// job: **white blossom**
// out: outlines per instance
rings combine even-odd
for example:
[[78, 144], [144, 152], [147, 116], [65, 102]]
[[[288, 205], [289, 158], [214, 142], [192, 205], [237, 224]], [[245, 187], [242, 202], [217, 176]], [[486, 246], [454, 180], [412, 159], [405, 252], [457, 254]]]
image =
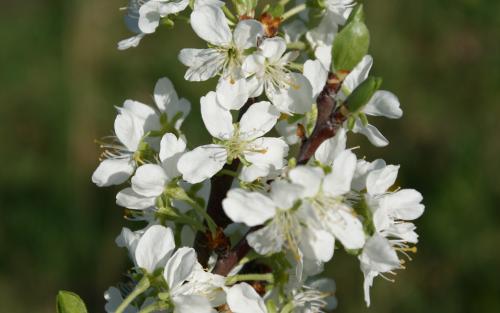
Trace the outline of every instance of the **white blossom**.
[[125, 17], [126, 26], [137, 35], [123, 40], [118, 43], [118, 50], [125, 50], [133, 47], [137, 47], [144, 36], [155, 32], [156, 28], [159, 26], [161, 19], [166, 17], [172, 14], [176, 14], [184, 10], [189, 5], [189, 0], [129, 0], [129, 4], [127, 8], [127, 14]]
[[255, 98], [264, 92], [270, 101], [283, 113], [298, 113], [302, 114], [308, 112], [314, 102], [311, 85], [305, 76], [299, 73], [293, 72], [288, 68], [291, 62], [297, 58], [299, 52], [293, 51], [286, 53], [286, 43], [284, 39], [280, 37], [272, 37], [264, 40], [259, 46], [256, 52], [246, 58], [242, 66], [246, 76], [249, 80], [250, 96]]
[[293, 253], [297, 260], [304, 258], [326, 262], [333, 256], [334, 240], [333, 236], [328, 232], [315, 226], [312, 222], [314, 218], [313, 207], [306, 202], [300, 202], [303, 186], [282, 181], [274, 181], [271, 186], [271, 190], [268, 195], [257, 192], [250, 192], [240, 189], [233, 189], [229, 191], [227, 197], [222, 203], [224, 211], [234, 222], [241, 223], [251, 227], [263, 225], [263, 227], [247, 235], [248, 244], [260, 254], [267, 255], [279, 252], [285, 248]]
[[201, 99], [201, 107], [203, 120], [209, 132], [220, 143], [201, 146], [183, 155], [179, 160], [178, 167], [185, 180], [191, 183], [197, 183], [209, 178], [221, 170], [226, 163], [238, 159], [242, 160], [244, 165], [240, 178], [245, 181], [252, 181], [260, 177], [265, 177], [273, 171], [280, 169], [285, 165], [284, 158], [288, 151], [288, 146], [281, 138], [261, 137], [274, 127], [279, 116], [278, 111], [268, 102], [261, 102], [253, 104], [242, 117], [239, 123], [233, 125], [232, 117], [229, 111], [218, 104], [215, 92], [211, 92]]

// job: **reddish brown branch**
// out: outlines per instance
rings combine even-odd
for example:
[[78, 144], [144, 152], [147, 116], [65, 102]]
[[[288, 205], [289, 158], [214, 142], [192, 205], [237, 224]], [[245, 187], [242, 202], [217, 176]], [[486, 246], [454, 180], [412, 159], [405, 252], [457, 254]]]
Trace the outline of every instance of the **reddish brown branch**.
[[328, 139], [334, 137], [336, 133], [346, 119], [348, 117], [344, 113], [343, 107], [337, 105], [333, 97], [341, 87], [341, 83], [334, 74], [330, 74], [327, 83], [317, 99], [318, 116], [315, 127], [310, 137], [303, 140], [297, 160], [298, 164], [306, 164], [321, 144]]

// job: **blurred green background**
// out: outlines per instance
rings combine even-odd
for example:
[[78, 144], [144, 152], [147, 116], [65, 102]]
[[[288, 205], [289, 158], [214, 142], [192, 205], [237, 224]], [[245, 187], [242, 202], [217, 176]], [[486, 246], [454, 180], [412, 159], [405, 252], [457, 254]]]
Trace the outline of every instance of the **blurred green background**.
[[[195, 145], [207, 139], [197, 111], [198, 100], [215, 83], [189, 84], [183, 81], [184, 68], [175, 58], [181, 47], [202, 47], [188, 26], [178, 25], [175, 31], [164, 29], [145, 39], [139, 48], [121, 52], [115, 49], [117, 41], [128, 36], [119, 9], [126, 1], [78, 0], [25, 0], [21, 1], [0, 1], [0, 165], [0, 249], [0, 312], [29, 312], [52, 313], [57, 289], [73, 290], [85, 299], [91, 312], [103, 312], [103, 291], [118, 281], [128, 264], [126, 253], [115, 246], [114, 239], [123, 225], [122, 212], [114, 203], [115, 189], [98, 189], [89, 181], [100, 153], [93, 139], [111, 134], [115, 108], [128, 98], [151, 103], [153, 86], [159, 77], [170, 76], [180, 94], [190, 99], [196, 111], [187, 122], [187, 133], [200, 134], [190, 140]], [[416, 188], [424, 194], [427, 211], [417, 223], [421, 237], [419, 251], [406, 270], [399, 272], [395, 284], [378, 278], [372, 290], [372, 306], [368, 311], [364, 306], [362, 294], [362, 275], [355, 259], [339, 251], [329, 273], [337, 281], [340, 312], [500, 312], [500, 244], [500, 186], [499, 182], [500, 118], [500, 0], [379, 0], [366, 2], [367, 18], [373, 37], [371, 52], [375, 59], [374, 74], [384, 77], [384, 88], [395, 92], [400, 98], [405, 114], [402, 120], [392, 121], [381, 119], [374, 122], [392, 142], [386, 149], [372, 148], [365, 139], [353, 136], [351, 143], [364, 146], [358, 153], [372, 159], [383, 157], [389, 162], [402, 165], [399, 182], [403, 186]]]

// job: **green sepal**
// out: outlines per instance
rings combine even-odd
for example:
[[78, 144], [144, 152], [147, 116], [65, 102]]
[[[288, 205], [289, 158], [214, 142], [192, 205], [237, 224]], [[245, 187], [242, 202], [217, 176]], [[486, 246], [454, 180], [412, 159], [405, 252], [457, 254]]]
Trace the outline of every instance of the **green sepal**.
[[275, 18], [280, 17], [282, 16], [285, 10], [285, 8], [282, 4], [278, 3], [276, 3], [274, 4], [268, 5], [264, 11], [264, 12], [268, 13], [273, 17]]
[[363, 125], [364, 126], [366, 127], [367, 126], [369, 122], [367, 116], [362, 112], [361, 111], [358, 115], [358, 116], [360, 119]]
[[370, 76], [357, 87], [349, 96], [346, 101], [346, 105], [349, 111], [353, 113], [357, 113], [361, 111], [365, 105], [369, 102], [373, 95], [380, 87], [382, 83], [382, 78]]
[[315, 8], [313, 7], [308, 10], [308, 18], [307, 25], [308, 29], [312, 29], [315, 28], [320, 25], [321, 22], [325, 14], [325, 10], [321, 8]]
[[256, 6], [257, 8], [258, 0], [232, 0], [233, 3], [238, 15], [251, 15], [253, 11], [254, 13]]
[[171, 19], [167, 17], [161, 19], [161, 24], [167, 27], [168, 28], [173, 28], [175, 26], [175, 22]]
[[266, 302], [266, 304], [267, 312], [270, 313], [277, 313], [277, 307], [275, 303], [272, 299], [271, 299]]
[[332, 49], [332, 66], [331, 70], [334, 72], [347, 71], [351, 71], [362, 59], [368, 52], [370, 41], [370, 35], [368, 29], [363, 21], [364, 18], [363, 7], [360, 3], [351, 14], [349, 18], [350, 22], [341, 30], [335, 38]]
[[348, 120], [347, 121], [347, 127], [349, 131], [352, 131], [354, 129], [355, 123], [355, 117], [353, 116], [349, 116]]
[[56, 309], [57, 313], [88, 313], [85, 305], [82, 299], [76, 294], [72, 292], [66, 291], [59, 291], [56, 300], [57, 304], [56, 305]]
[[360, 255], [362, 253], [362, 249], [345, 249], [346, 252], [351, 255], [356, 256]]
[[308, 8], [325, 9], [326, 7], [325, 0], [307, 0], [306, 3], [306, 4]]

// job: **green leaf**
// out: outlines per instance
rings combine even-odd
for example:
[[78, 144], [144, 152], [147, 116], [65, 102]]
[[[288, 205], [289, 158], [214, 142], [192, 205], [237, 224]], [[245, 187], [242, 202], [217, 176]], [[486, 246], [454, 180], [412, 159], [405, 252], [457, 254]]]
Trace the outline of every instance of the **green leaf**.
[[77, 294], [67, 291], [59, 291], [57, 298], [57, 313], [88, 313], [85, 305], [83, 301]]
[[377, 77], [370, 76], [354, 90], [346, 100], [347, 107], [351, 113], [355, 113], [359, 112], [370, 100], [375, 92], [379, 89], [382, 83], [382, 79]]
[[354, 9], [349, 18], [350, 22], [341, 30], [335, 38], [332, 49], [332, 72], [347, 71], [351, 71], [362, 59], [368, 52], [370, 41], [370, 36], [369, 31], [363, 21], [364, 17], [363, 8], [361, 4]]

